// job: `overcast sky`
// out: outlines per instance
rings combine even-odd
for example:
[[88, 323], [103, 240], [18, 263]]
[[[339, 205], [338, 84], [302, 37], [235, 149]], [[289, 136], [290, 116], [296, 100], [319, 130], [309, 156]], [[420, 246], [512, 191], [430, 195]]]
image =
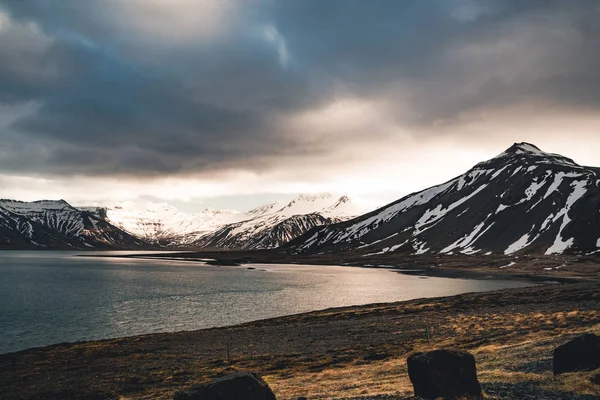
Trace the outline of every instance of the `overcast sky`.
[[22, 199], [63, 198], [74, 204], [111, 204], [125, 200], [148, 199], [168, 202], [193, 211], [209, 206], [245, 209], [285, 194], [328, 191], [344, 193], [383, 203], [454, 177], [480, 161], [495, 156], [514, 142], [529, 141], [548, 151], [564, 154], [583, 164], [600, 165], [600, 0], [284, 0], [0, 0], [0, 197]]

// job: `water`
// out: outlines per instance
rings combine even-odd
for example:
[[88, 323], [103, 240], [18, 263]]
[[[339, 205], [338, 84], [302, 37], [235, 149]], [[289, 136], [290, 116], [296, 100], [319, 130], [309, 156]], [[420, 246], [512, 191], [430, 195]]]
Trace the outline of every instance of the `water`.
[[149, 333], [200, 329], [335, 307], [395, 301], [524, 286], [524, 282], [433, 278], [402, 275], [389, 270], [328, 266], [288, 265], [257, 265], [233, 267], [209, 266], [194, 262], [139, 259], [78, 257], [76, 252], [36, 251], [0, 251], [0, 353], [64, 342], [120, 337]]

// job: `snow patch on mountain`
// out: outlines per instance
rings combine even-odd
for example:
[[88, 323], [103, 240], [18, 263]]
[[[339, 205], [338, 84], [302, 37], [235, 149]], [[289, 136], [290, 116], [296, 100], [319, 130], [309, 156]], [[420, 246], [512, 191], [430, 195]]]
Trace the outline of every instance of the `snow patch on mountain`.
[[569, 216], [569, 212], [574, 204], [585, 195], [587, 191], [586, 187], [589, 182], [586, 180], [573, 182], [571, 185], [573, 192], [569, 195], [565, 207], [553, 218], [556, 222], [561, 216], [563, 220], [555, 240], [552, 246], [548, 248], [545, 254], [551, 254], [562, 253], [573, 245], [574, 238], [570, 238], [564, 241], [562, 234], [564, 229], [571, 221]]

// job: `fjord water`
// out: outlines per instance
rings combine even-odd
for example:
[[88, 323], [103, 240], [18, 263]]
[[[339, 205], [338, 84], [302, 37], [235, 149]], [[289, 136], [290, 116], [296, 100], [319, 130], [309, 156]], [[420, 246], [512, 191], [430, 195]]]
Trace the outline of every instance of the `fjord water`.
[[[512, 281], [427, 278], [399, 274], [387, 269], [369, 269], [334, 266], [281, 265], [253, 265], [225, 267], [210, 266], [187, 261], [99, 257], [81, 257], [75, 252], [41, 251], [0, 251], [0, 354], [56, 343], [119, 337], [149, 333], [188, 330], [230, 325], [249, 321], [334, 307], [395, 301], [524, 286], [528, 283]], [[100, 254], [113, 255], [117, 252], [106, 252]]]

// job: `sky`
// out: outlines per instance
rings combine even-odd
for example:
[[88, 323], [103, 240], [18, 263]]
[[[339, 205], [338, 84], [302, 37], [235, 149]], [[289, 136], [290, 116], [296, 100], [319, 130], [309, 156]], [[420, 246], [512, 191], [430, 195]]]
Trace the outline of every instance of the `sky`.
[[593, 0], [238, 0], [0, 0], [0, 197], [27, 200], [63, 198], [73, 204], [110, 205], [129, 200], [161, 201], [192, 211], [210, 207], [248, 209], [274, 199], [299, 193], [340, 192], [380, 205], [461, 174], [480, 161], [491, 158], [517, 142], [532, 142], [543, 150], [565, 155], [582, 164], [600, 166], [600, 2]]

